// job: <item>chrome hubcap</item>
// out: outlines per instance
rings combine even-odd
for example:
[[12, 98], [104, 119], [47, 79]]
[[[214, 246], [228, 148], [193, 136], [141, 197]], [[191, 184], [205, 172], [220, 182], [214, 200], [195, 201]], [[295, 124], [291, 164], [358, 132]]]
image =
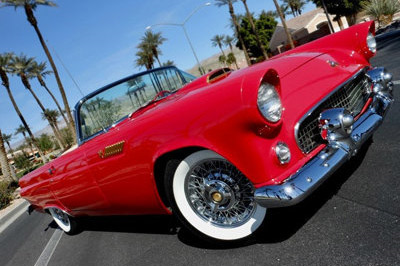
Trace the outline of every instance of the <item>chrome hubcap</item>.
[[56, 214], [58, 220], [64, 224], [66, 226], [70, 225], [69, 224], [69, 219], [67, 215], [68, 214], [66, 214], [60, 210], [56, 208], [53, 209], [55, 214]]
[[253, 197], [254, 189], [252, 185], [245, 176], [227, 161], [220, 159], [215, 159], [198, 162], [189, 172], [186, 179], [185, 190], [186, 197], [190, 205], [196, 214], [204, 220], [212, 223], [218, 226], [225, 226], [233, 227], [238, 226], [246, 222], [251, 216], [255, 210], [255, 203]]

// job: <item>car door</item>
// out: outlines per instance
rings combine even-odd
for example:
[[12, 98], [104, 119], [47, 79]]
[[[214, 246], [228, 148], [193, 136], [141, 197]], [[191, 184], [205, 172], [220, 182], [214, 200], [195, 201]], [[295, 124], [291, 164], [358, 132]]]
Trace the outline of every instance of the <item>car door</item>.
[[92, 173], [89, 170], [84, 150], [85, 148], [83, 144], [82, 146], [62, 156], [44, 167], [48, 167], [48, 173], [50, 177], [50, 186], [54, 195], [67, 209], [75, 211], [94, 211], [106, 208], [107, 202], [102, 192], [97, 185]]

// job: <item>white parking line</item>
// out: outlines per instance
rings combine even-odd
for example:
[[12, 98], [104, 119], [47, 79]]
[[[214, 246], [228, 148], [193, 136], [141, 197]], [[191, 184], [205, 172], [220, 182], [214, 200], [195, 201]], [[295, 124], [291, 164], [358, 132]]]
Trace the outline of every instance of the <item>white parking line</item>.
[[56, 229], [40, 256], [34, 266], [47, 266], [59, 242], [63, 234], [63, 231], [59, 229]]
[[393, 84], [398, 85], [400, 84], [400, 80], [395, 80], [397, 81], [393, 81]]

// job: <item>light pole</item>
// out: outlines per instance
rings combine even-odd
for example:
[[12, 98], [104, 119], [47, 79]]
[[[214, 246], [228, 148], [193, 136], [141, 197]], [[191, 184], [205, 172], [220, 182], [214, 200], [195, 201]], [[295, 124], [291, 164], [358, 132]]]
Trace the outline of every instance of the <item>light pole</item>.
[[159, 23], [151, 25], [146, 27], [146, 30], [148, 30], [156, 26], [177, 26], [182, 27], [183, 31], [192, 51], [198, 65], [199, 66], [200, 74], [205, 74], [205, 72], [198, 58], [193, 46], [186, 29], [185, 25], [186, 23], [197, 11], [206, 6], [210, 6], [211, 4], [212, 3], [208, 2], [203, 5], [200, 6], [193, 10], [190, 14], [183, 22], [184, 23]]

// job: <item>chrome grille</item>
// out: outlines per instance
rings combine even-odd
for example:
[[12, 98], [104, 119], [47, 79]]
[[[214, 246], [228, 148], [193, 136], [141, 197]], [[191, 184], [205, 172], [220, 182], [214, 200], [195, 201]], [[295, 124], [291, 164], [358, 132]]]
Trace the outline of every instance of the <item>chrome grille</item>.
[[311, 112], [299, 125], [296, 138], [297, 138], [297, 142], [300, 148], [304, 153], [308, 153], [324, 142], [320, 135], [320, 131], [318, 125], [319, 116], [322, 111], [333, 108], [344, 108], [350, 111], [355, 118], [362, 110], [368, 99], [370, 84], [367, 77], [364, 72], [362, 72], [354, 77], [331, 95], [316, 107]]

